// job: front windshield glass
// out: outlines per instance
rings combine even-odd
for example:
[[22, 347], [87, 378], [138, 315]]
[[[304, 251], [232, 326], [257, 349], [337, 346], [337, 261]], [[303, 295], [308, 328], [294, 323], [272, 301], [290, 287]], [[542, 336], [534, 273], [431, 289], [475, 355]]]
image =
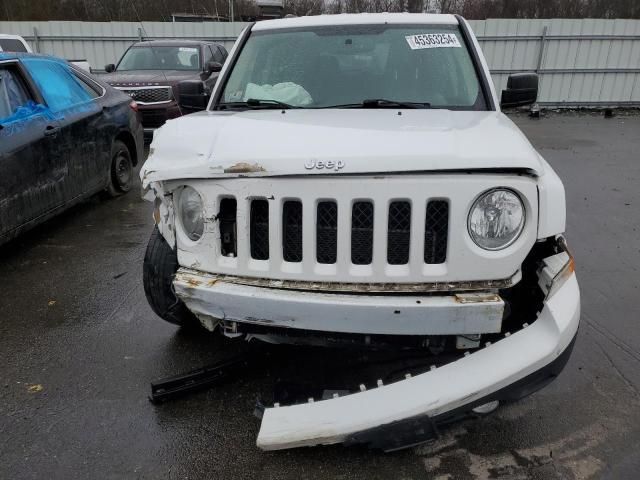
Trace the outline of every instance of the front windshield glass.
[[191, 70], [195, 71], [200, 70], [200, 60], [197, 46], [142, 46], [140, 47], [133, 47], [128, 50], [121, 60], [117, 68], [118, 71], [144, 70]]
[[366, 100], [365, 105], [382, 108], [392, 106], [391, 102], [414, 104], [411, 108], [487, 109], [473, 63], [457, 26], [393, 25], [359, 25], [355, 26], [334, 26], [253, 32], [241, 52], [225, 86], [218, 108], [242, 108], [242, 103], [252, 100], [249, 104], [256, 105], [253, 100], [266, 100], [304, 108], [356, 107]]

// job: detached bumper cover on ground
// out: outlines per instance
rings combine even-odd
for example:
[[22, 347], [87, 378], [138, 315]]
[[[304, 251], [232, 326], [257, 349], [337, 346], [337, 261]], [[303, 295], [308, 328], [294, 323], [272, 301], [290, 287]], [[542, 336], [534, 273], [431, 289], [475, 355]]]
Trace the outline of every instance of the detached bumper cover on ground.
[[[428, 420], [468, 406], [470, 409], [493, 394], [528, 377], [539, 382], [533, 374], [554, 364], [571, 344], [577, 332], [580, 314], [580, 294], [575, 274], [571, 274], [567, 281], [546, 300], [542, 312], [534, 323], [472, 354], [437, 369], [399, 382], [343, 397], [284, 407], [269, 408], [265, 410], [257, 442], [260, 449], [269, 450], [345, 442], [371, 442], [367, 435], [357, 436], [359, 432], [377, 432], [383, 435], [385, 426], [391, 431], [399, 422], [421, 417], [426, 421], [426, 428], [431, 428]], [[518, 384], [518, 389], [524, 389], [527, 385]]]

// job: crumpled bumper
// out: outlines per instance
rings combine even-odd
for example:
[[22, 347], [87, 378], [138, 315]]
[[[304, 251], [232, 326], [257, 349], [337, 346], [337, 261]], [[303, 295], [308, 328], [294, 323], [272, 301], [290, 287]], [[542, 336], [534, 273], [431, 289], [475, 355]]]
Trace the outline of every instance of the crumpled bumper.
[[265, 450], [273, 450], [312, 445], [342, 443], [367, 443], [388, 450], [407, 445], [402, 437], [411, 429], [409, 437], [417, 442], [433, 435], [438, 421], [458, 412], [463, 412], [488, 401], [509, 399], [514, 396], [513, 389], [524, 394], [530, 393], [557, 375], [564, 365], [577, 332], [580, 314], [580, 296], [576, 275], [572, 273], [565, 282], [547, 298], [537, 320], [519, 331], [508, 334], [502, 339], [458, 360], [431, 371], [398, 382], [342, 397], [302, 404], [265, 409], [257, 442], [258, 447]]

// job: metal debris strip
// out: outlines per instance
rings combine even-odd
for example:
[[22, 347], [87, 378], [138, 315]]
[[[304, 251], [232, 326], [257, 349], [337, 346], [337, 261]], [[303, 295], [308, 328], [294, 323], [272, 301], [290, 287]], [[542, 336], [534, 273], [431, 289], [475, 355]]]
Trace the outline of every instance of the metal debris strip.
[[242, 355], [223, 360], [213, 364], [190, 372], [167, 378], [155, 381], [151, 383], [151, 393], [149, 398], [152, 403], [157, 404], [192, 393], [206, 389], [219, 384], [246, 369], [250, 364], [251, 357], [246, 355]]
[[[242, 277], [220, 274], [207, 274], [208, 277], [213, 277], [217, 280], [233, 284], [269, 288], [316, 291], [330, 292], [369, 293], [395, 292], [414, 293], [423, 293], [453, 291], [460, 292], [479, 290], [498, 290], [512, 287], [517, 283], [520, 277], [519, 273], [505, 279], [478, 281], [442, 282], [422, 283], [357, 283], [323, 282], [288, 280], [278, 280], [248, 277]], [[201, 276], [200, 272], [183, 268], [184, 273], [190, 273]]]

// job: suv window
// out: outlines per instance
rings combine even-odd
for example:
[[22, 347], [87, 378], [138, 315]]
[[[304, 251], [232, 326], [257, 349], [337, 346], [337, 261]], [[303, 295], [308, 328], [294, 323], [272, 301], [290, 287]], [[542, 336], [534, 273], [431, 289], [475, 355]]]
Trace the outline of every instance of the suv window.
[[361, 104], [363, 100], [382, 99], [400, 102], [428, 103], [434, 108], [467, 109], [486, 109], [486, 104], [473, 62], [458, 27], [453, 25], [343, 25], [322, 27], [252, 32], [240, 54], [223, 92], [222, 102], [243, 102], [250, 98], [277, 100], [309, 108], [322, 108]]
[[224, 64], [226, 57], [225, 53], [221, 47], [217, 45], [213, 46], [215, 53], [216, 61], [222, 64]]
[[27, 52], [27, 50], [22, 42], [16, 39], [0, 38], [0, 51], [15, 52]]
[[56, 112], [84, 103], [92, 99], [91, 95], [83, 84], [71, 71], [70, 67], [60, 62], [38, 58], [25, 58], [23, 62], [37, 85], [51, 111]]
[[32, 100], [17, 71], [11, 68], [0, 68], [0, 122], [5, 121], [16, 114], [20, 107], [26, 107]]
[[204, 50], [204, 63], [205, 67], [210, 62], [216, 61], [214, 59], [214, 54], [212, 50], [212, 46], [210, 45], [205, 45]]

